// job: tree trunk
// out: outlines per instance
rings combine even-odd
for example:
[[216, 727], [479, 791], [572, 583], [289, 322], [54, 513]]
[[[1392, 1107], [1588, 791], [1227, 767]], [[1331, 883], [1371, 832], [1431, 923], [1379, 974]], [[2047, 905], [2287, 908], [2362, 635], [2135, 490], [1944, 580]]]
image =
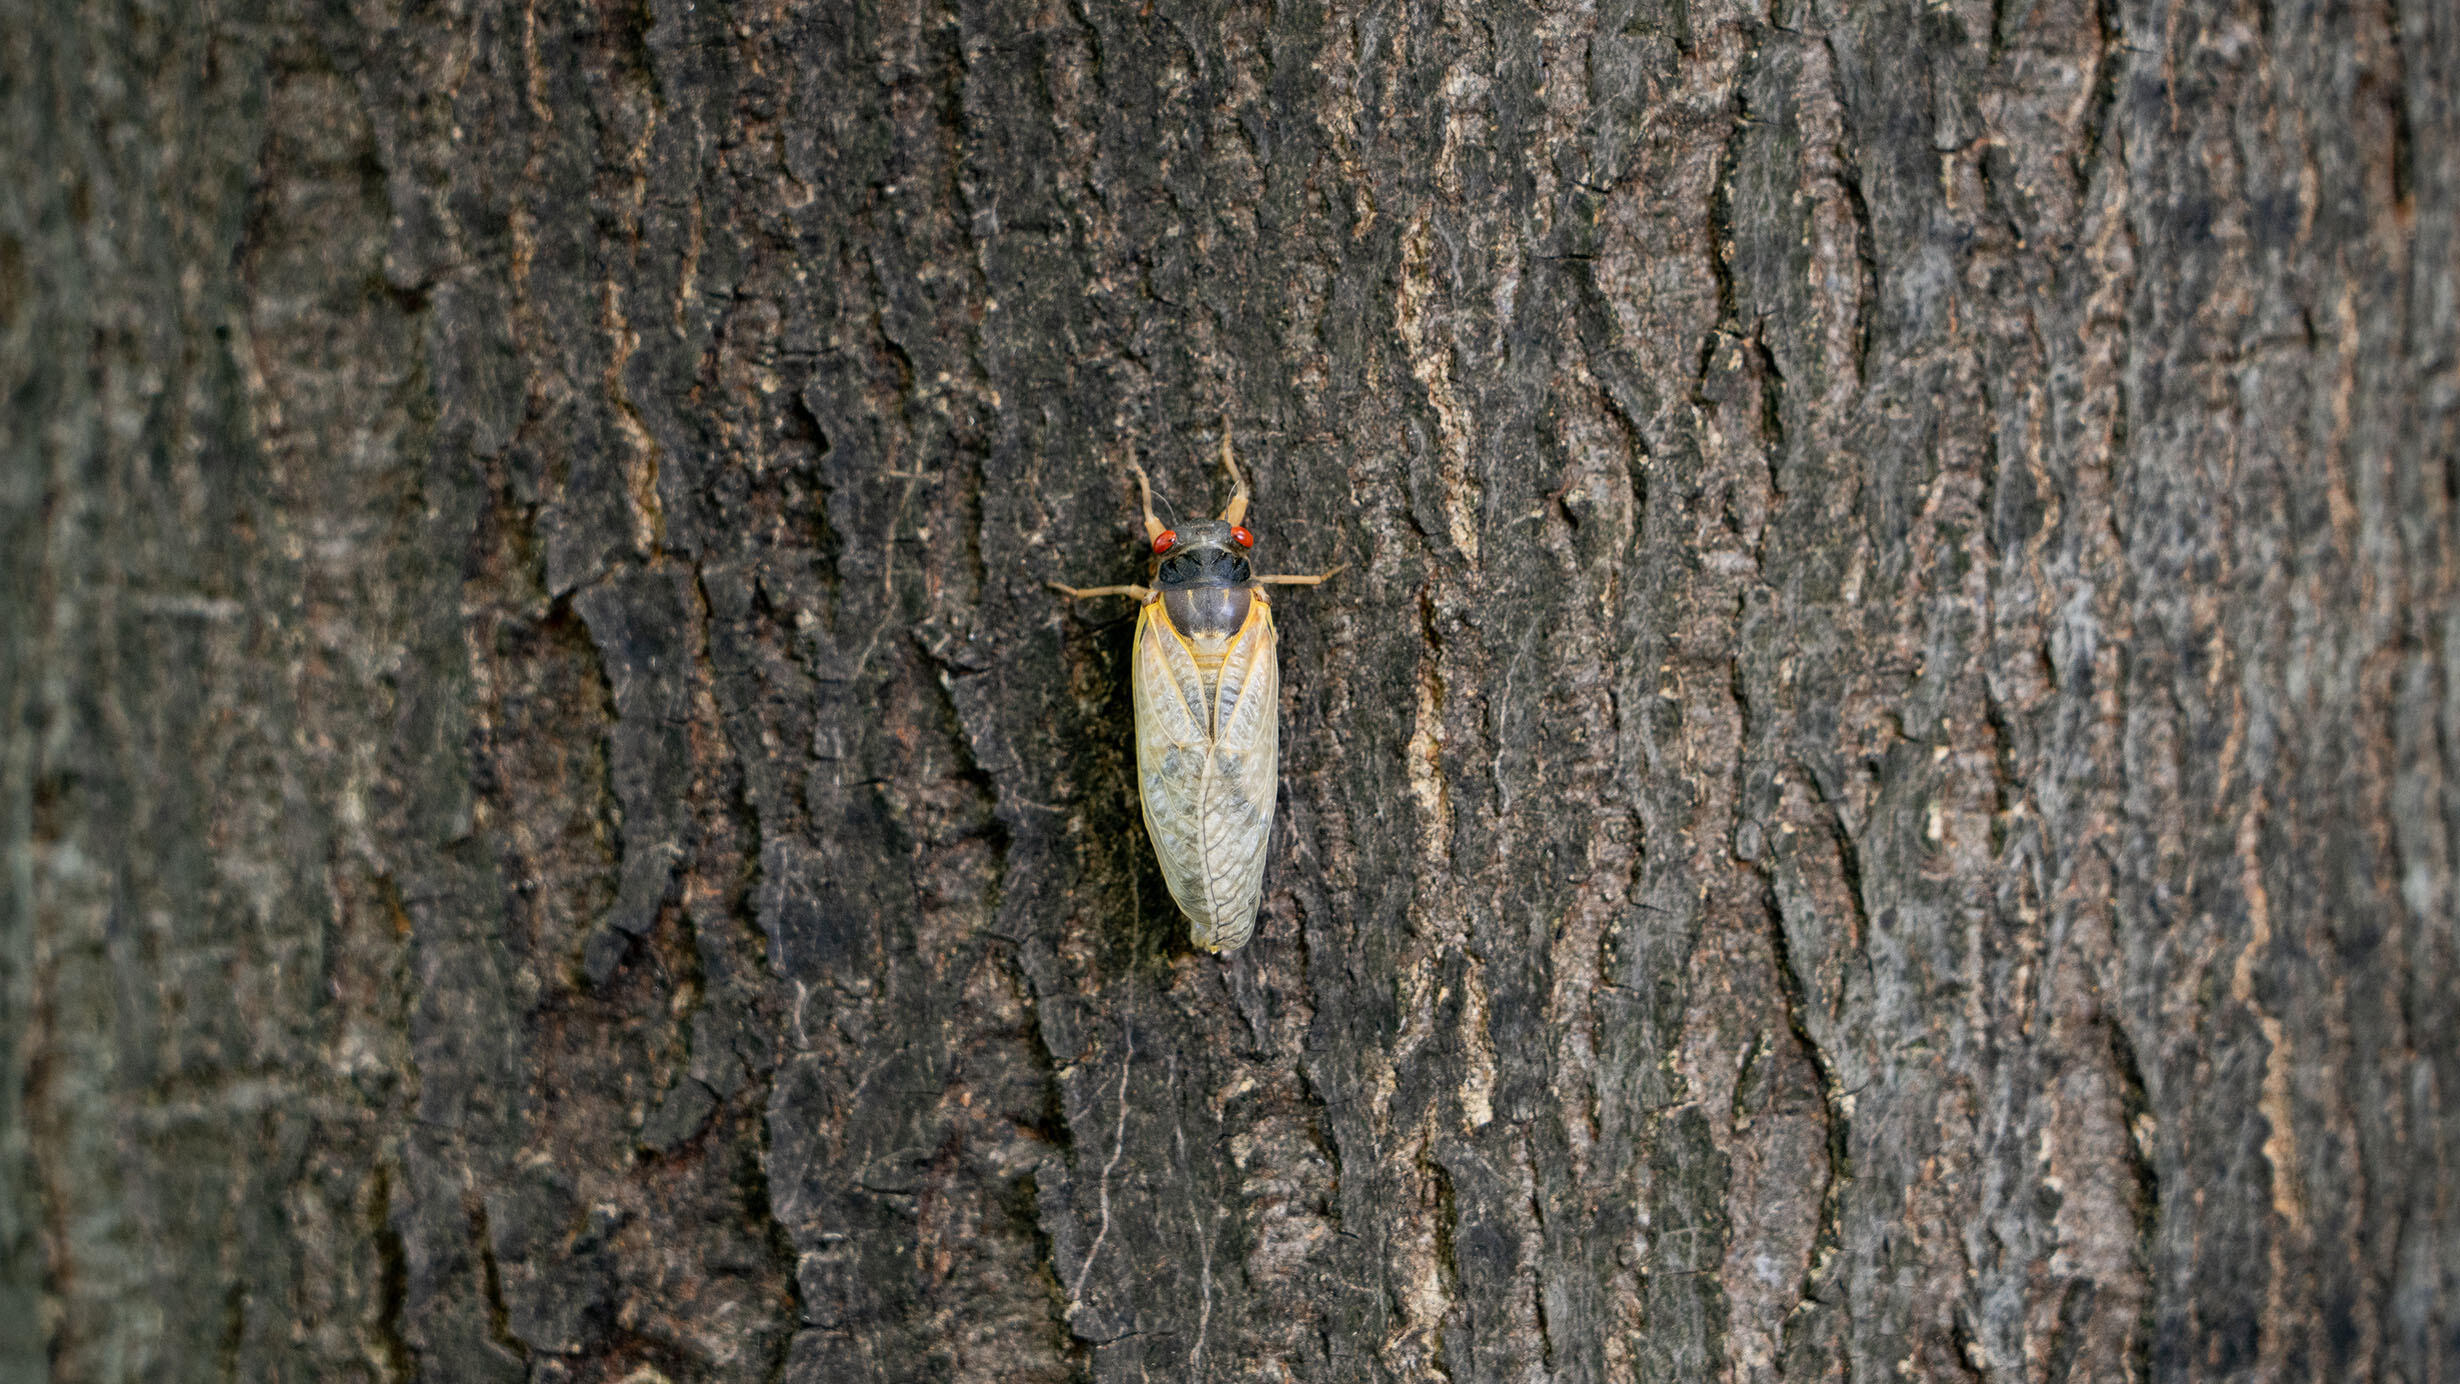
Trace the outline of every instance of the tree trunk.
[[[0, 1376], [11, 1380], [1678, 1381], [2460, 1379], [2460, 550], [2460, 23], [2441, 1], [1465, 4], [891, 4], [21, 0], [0, 23], [0, 712]], [[1261, 566], [1339, 576], [1281, 596], [1283, 788], [1255, 944], [1223, 959], [1192, 950], [1143, 836], [1132, 771], [1127, 602], [1066, 603], [1043, 585], [1141, 579], [1131, 460], [1181, 515], [1218, 509], [1224, 419], [1253, 480]]]

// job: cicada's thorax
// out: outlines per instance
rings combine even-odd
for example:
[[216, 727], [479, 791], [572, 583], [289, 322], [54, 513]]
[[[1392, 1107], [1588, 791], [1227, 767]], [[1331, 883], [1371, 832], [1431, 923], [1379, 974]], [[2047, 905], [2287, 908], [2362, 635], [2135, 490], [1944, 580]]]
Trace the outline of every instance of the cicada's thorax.
[[1157, 559], [1152, 583], [1172, 628], [1187, 642], [1210, 689], [1233, 642], [1249, 618], [1253, 603], [1260, 598], [1247, 557], [1234, 544], [1231, 524], [1201, 519], [1176, 530], [1172, 551]]

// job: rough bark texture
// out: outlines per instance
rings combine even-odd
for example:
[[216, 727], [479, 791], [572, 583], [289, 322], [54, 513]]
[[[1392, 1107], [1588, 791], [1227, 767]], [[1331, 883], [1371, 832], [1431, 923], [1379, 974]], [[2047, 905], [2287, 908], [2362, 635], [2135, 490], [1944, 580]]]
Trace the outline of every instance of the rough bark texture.
[[[11, 1380], [1606, 1381], [2460, 1379], [2460, 428], [2460, 23], [2444, 0], [2045, 0], [1272, 4], [16, 0], [0, 29], [0, 1376]], [[1267, 567], [1347, 570], [1283, 601], [1285, 780], [1257, 943], [1225, 962], [1190, 951], [1136, 823], [1122, 604], [1068, 608], [1041, 584], [1137, 579], [1131, 458], [1185, 511], [1218, 503], [1210, 455], [1225, 414], [1251, 470]]]

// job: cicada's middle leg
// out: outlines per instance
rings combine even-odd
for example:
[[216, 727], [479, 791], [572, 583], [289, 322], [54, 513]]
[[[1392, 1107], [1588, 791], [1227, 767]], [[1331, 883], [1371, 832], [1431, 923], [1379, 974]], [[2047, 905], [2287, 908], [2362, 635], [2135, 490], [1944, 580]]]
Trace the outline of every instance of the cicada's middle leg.
[[1259, 575], [1252, 578], [1257, 584], [1271, 584], [1301, 586], [1316, 586], [1342, 571], [1346, 564], [1342, 564], [1317, 575]]
[[1154, 594], [1151, 588], [1139, 585], [1117, 585], [1082, 589], [1070, 587], [1056, 582], [1046, 582], [1047, 586], [1073, 598], [1084, 598], [1115, 595], [1131, 596], [1141, 602], [1150, 601]]

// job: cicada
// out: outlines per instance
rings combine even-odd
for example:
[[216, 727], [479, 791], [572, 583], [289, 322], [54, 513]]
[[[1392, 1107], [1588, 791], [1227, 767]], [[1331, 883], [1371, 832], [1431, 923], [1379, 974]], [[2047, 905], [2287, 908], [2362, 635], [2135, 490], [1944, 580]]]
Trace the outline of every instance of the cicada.
[[1173, 899], [1189, 920], [1191, 940], [1211, 953], [1232, 951], [1248, 943], [1254, 928], [1277, 789], [1278, 681], [1276, 637], [1266, 585], [1313, 586], [1340, 570], [1310, 576], [1254, 575], [1248, 558], [1256, 536], [1242, 523], [1251, 497], [1233, 456], [1230, 432], [1225, 422], [1220, 453], [1234, 492], [1219, 520], [1195, 520], [1173, 530], [1155, 517], [1148, 476], [1133, 462], [1151, 554], [1150, 584], [1080, 589], [1049, 583], [1070, 597], [1130, 596], [1140, 603], [1131, 660], [1140, 801], [1146, 829]]

